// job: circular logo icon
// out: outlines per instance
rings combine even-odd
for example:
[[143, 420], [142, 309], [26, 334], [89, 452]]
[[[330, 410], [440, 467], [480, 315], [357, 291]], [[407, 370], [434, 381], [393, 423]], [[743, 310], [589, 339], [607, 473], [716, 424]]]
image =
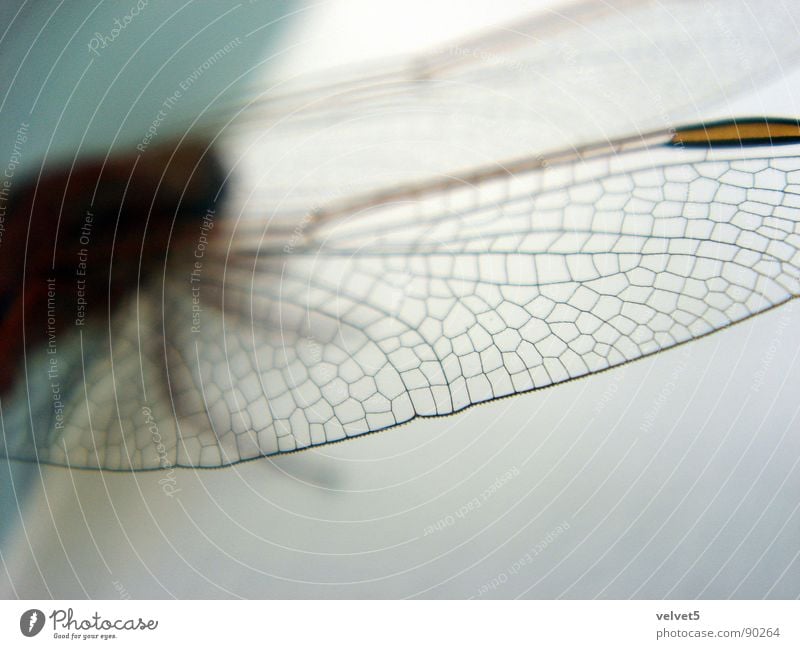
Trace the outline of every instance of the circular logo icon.
[[20, 618], [20, 629], [23, 635], [27, 637], [32, 637], [38, 634], [43, 628], [45, 621], [45, 615], [41, 610], [35, 609], [31, 609], [24, 612]]

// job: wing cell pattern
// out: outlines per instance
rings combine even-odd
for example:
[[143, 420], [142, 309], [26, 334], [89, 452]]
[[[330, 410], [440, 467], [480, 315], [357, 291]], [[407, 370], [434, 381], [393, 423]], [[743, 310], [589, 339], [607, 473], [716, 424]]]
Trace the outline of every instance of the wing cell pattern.
[[[218, 260], [208, 275], [224, 279], [203, 285], [202, 321], [195, 330], [191, 284], [172, 276], [141, 299], [156, 311], [163, 296], [163, 372], [158, 375], [159, 351], [142, 351], [144, 366], [116, 368], [117, 385], [88, 377], [88, 400], [75, 398], [66, 432], [37, 449], [39, 458], [74, 465], [128, 469], [177, 465], [220, 466], [255, 457], [298, 450], [392, 427], [419, 417], [448, 415], [474, 404], [545, 387], [600, 371], [695, 339], [794, 298], [800, 293], [800, 145], [716, 150], [655, 147], [551, 166], [395, 202], [385, 201], [325, 222], [309, 231], [303, 244], [286, 253], [268, 249]], [[129, 313], [114, 348], [121, 352], [141, 335]], [[150, 364], [146, 398], [136, 376]], [[115, 390], [124, 390], [124, 400], [103, 410]]]
[[[455, 195], [375, 208], [324, 229], [308, 248], [276, 267], [271, 259], [231, 277], [230, 287], [251, 285], [249, 291], [228, 290], [234, 313], [250, 312], [252, 323], [277, 315], [270, 325], [279, 335], [271, 345], [252, 337], [252, 349], [236, 349], [237, 359], [262, 359], [245, 370], [260, 377], [264, 393], [239, 401], [250, 414], [267, 412], [268, 452], [293, 450], [404, 423], [416, 417], [450, 414], [475, 403], [549, 386], [645, 356], [714, 331], [799, 295], [800, 191], [797, 157], [716, 160], [705, 150], [696, 162], [608, 173], [579, 183], [542, 188], [547, 172], [507, 180], [499, 200], [475, 187], [455, 191], [474, 196], [475, 205], [443, 211], [436, 203], [459, 202]], [[515, 198], [511, 183], [523, 189]]]
[[[58, 368], [43, 349], [26, 358], [25, 379], [1, 405], [0, 453], [11, 457], [79, 467], [136, 470], [174, 466], [213, 467], [354, 437], [426, 416], [447, 415], [481, 402], [553, 385], [670, 348], [797, 297], [800, 269], [800, 145], [729, 147], [623, 146], [614, 138], [704, 116], [706, 108], [754, 85], [752, 71], [777, 76], [795, 65], [799, 51], [793, 32], [798, 10], [761, 1], [764, 11], [730, 11], [730, 2], [676, 3], [622, 1], [601, 6], [588, 2], [433, 51], [389, 69], [352, 70], [278, 84], [234, 117], [235, 107], [212, 119], [215, 142], [219, 132], [232, 175], [227, 219], [219, 219], [223, 245], [204, 254], [198, 277], [188, 268], [168, 268], [106, 321], [58, 336]], [[534, 154], [565, 144], [611, 140], [607, 153], [549, 161]], [[340, 199], [432, 178], [444, 184], [337, 204]], [[488, 164], [500, 171], [485, 178], [467, 172]], [[503, 168], [496, 161], [522, 158], [533, 164]], [[317, 207], [329, 218], [299, 220]]]

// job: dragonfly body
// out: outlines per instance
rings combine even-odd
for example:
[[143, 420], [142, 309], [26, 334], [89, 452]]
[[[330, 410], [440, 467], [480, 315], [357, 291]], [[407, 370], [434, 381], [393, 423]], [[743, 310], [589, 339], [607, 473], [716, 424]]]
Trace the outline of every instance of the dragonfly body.
[[179, 258], [186, 246], [186, 226], [194, 226], [205, 211], [212, 208], [221, 194], [223, 177], [211, 153], [196, 143], [153, 150], [144, 156], [118, 156], [42, 173], [35, 181], [16, 190], [12, 198], [5, 243], [9, 251], [0, 261], [0, 289], [6, 309], [2, 319], [3, 344], [0, 353], [5, 367], [19, 369], [4, 374], [4, 393], [22, 373], [20, 365], [24, 350], [34, 348], [47, 339], [50, 350], [56, 350], [58, 334], [66, 329], [103, 321], [156, 270], [163, 269], [170, 249], [174, 270], [180, 266]]

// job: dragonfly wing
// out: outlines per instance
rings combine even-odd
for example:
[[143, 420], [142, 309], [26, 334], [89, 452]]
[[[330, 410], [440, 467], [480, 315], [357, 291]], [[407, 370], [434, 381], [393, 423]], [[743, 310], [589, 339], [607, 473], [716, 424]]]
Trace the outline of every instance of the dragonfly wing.
[[[112, 432], [98, 444], [83, 421], [74, 416], [64, 438], [71, 442], [56, 461], [119, 468], [157, 468], [160, 463], [209, 467], [324, 444], [396, 426], [415, 418], [447, 415], [478, 403], [546, 387], [601, 371], [688, 342], [785, 302], [800, 294], [800, 144], [738, 148], [678, 147], [663, 141], [500, 173], [477, 182], [419, 192], [414, 199], [382, 200], [309, 226], [303, 241], [279, 254], [272, 248], [238, 253], [205, 268], [221, 282], [205, 283], [195, 292], [190, 281], [166, 278], [163, 339], [149, 331], [146, 338], [169, 341], [161, 349], [143, 350], [143, 356], [166, 360], [163, 380], [152, 380], [147, 401], [139, 401], [139, 359], [116, 371], [118, 401], [92, 429]], [[102, 371], [90, 382], [89, 403], [109, 402], [115, 388]], [[129, 344], [135, 344], [136, 326], [127, 327]], [[160, 288], [145, 298], [160, 303]]]
[[710, 105], [723, 112], [730, 99], [789, 72], [800, 59], [800, 42], [796, 37], [800, 6], [791, 3], [714, 1], [706, 2], [585, 2], [454, 43], [406, 61], [360, 71], [333, 71], [272, 88], [220, 133], [234, 176], [231, 213], [260, 221], [269, 213], [298, 214], [350, 194], [562, 148], [707, 119]]
[[387, 428], [416, 418], [450, 414], [477, 403], [545, 387], [613, 367], [703, 336], [800, 295], [800, 147], [794, 146], [716, 151], [662, 146], [511, 175], [472, 186], [458, 186], [410, 201], [384, 202], [326, 223], [307, 244], [278, 260], [268, 256], [227, 268], [225, 317], [201, 344], [208, 352], [198, 371], [196, 390], [205, 392], [217, 449], [183, 458], [192, 464], [224, 464], [253, 455], [291, 451]]
[[[744, 169], [729, 149], [719, 161], [708, 150], [657, 148], [536, 167], [536, 152], [659, 126], [751, 87], [754, 72], [779, 75], [796, 61], [793, 7], [719, 2], [702, 3], [617, 3], [596, 14], [565, 13], [423, 57], [386, 85], [367, 84], [367, 91], [312, 89], [250, 109], [222, 133], [234, 185], [227, 226], [234, 234], [230, 259], [203, 261], [199, 294], [184, 273], [143, 289], [111, 322], [58, 343], [82, 351], [69, 376], [60, 368], [63, 392], [53, 393], [44, 351], [17, 395], [5, 401], [3, 447], [7, 455], [76, 466], [122, 469], [220, 465], [359, 435], [423, 416], [446, 414], [476, 403], [582, 376], [695, 338], [797, 295], [797, 213], [793, 204], [797, 155], [791, 146], [747, 151]], [[382, 186], [397, 187], [422, 178], [467, 180], [473, 186], [363, 205], [312, 229], [301, 215]], [[535, 163], [525, 172], [512, 170], [506, 180], [479, 180], [463, 170], [520, 156]], [[296, 231], [278, 249], [244, 252], [264, 232], [288, 224]], [[713, 163], [728, 170], [713, 178], [703, 165]]]

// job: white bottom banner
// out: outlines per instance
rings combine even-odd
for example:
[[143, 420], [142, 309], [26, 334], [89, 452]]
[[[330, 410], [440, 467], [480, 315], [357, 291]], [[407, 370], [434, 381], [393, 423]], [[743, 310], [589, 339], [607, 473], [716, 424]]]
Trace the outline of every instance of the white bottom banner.
[[554, 646], [613, 647], [700, 646], [799, 647], [800, 603], [793, 601], [557, 601], [472, 602], [468, 601], [201, 601], [8, 601], [0, 602], [0, 647], [93, 645], [99, 643], [119, 647], [184, 647], [193, 642], [230, 647], [232, 643], [281, 647], [314, 646], [359, 648], [540, 646], [544, 642]]

